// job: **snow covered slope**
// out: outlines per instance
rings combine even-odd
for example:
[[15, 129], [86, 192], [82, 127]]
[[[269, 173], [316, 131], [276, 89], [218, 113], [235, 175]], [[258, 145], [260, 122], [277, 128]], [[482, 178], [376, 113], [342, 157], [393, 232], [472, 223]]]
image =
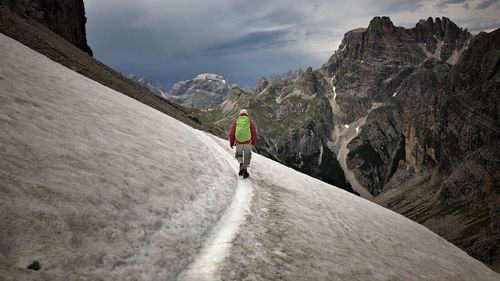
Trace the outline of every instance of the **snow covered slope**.
[[[193, 129], [161, 113], [61, 66], [0, 34], [0, 280], [500, 280], [500, 276], [426, 228], [386, 209], [257, 155], [253, 159], [250, 179], [242, 180], [235, 175], [236, 165], [227, 142]], [[41, 271], [33, 271], [25, 269], [34, 260], [40, 261]]]

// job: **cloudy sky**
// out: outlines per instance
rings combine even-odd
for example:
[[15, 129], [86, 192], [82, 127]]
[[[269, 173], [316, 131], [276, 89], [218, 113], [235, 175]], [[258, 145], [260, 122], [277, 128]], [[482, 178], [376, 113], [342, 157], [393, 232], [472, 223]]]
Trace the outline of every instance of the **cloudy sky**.
[[500, 0], [441, 0], [437, 1], [415, 0], [272, 0], [134, 0], [84, 0], [87, 16], [87, 37], [95, 57], [124, 74], [150, 75], [161, 85], [168, 89], [177, 81], [190, 79], [200, 73], [209, 72], [221, 74], [234, 83], [253, 86], [260, 77], [310, 66], [317, 68], [325, 63], [340, 43], [345, 32], [358, 27], [365, 27], [374, 16], [389, 16], [396, 26], [413, 27], [419, 19], [446, 16], [459, 25], [474, 33], [484, 30], [490, 31], [500, 26]]

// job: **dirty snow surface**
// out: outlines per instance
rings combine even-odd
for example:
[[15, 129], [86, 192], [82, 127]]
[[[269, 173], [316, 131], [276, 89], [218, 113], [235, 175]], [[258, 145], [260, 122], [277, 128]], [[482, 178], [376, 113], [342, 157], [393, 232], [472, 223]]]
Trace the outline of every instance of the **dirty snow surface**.
[[[236, 174], [237, 165], [226, 142], [191, 128], [161, 113], [61, 66], [43, 56], [0, 34], [0, 280], [500, 280], [499, 275], [429, 230], [391, 211], [255, 154], [248, 179], [239, 179]], [[25, 268], [35, 260], [40, 262], [41, 269], [36, 272]]]

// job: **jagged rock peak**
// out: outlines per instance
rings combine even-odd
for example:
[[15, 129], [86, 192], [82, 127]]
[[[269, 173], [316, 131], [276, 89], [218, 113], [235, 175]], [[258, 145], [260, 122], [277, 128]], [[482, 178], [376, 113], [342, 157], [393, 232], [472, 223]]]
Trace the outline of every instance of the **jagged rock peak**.
[[368, 27], [368, 31], [391, 32], [395, 27], [389, 17], [385, 16], [380, 17], [378, 16], [372, 19]]
[[430, 17], [426, 20], [420, 20], [416, 25], [414, 29], [416, 34], [416, 38], [417, 42], [425, 42], [429, 40], [429, 38], [434, 38], [440, 40], [444, 40], [445, 42], [454, 43], [458, 41], [464, 41], [471, 37], [471, 34], [465, 28], [465, 30], [459, 27], [452, 21], [446, 17], [439, 18], [438, 16], [434, 21], [432, 17]]

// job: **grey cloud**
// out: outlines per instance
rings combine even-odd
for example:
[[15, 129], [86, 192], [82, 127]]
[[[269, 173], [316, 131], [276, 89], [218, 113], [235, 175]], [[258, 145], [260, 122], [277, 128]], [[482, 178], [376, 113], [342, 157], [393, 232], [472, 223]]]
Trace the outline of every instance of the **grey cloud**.
[[424, 5], [423, 2], [425, 2], [420, 0], [418, 1], [393, 1], [393, 3], [389, 3], [383, 8], [376, 11], [374, 16], [377, 15], [383, 15], [402, 12], [409, 11], [414, 11]]
[[500, 28], [500, 20], [489, 20], [485, 21], [479, 20], [481, 21], [475, 21], [469, 24], [468, 27], [467, 27], [470, 32], [475, 34], [485, 30], [490, 30]]
[[435, 5], [440, 8], [444, 8], [448, 6], [450, 4], [460, 4], [464, 3], [468, 4], [466, 3], [467, 1], [465, 0], [444, 0], [446, 1], [442, 1]]
[[486, 9], [493, 5], [494, 4], [500, 3], [499, 2], [499, 0], [486, 0], [478, 4], [476, 8], [479, 9]]
[[206, 50], [206, 54], [217, 54], [217, 55], [234, 52], [244, 52], [248, 51], [261, 49], [274, 48], [279, 47], [297, 40], [292, 38], [289, 31], [285, 30], [277, 30], [275, 31], [263, 31], [250, 33], [246, 35], [232, 40], [227, 42], [223, 42], [210, 47]]

